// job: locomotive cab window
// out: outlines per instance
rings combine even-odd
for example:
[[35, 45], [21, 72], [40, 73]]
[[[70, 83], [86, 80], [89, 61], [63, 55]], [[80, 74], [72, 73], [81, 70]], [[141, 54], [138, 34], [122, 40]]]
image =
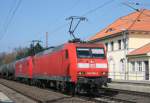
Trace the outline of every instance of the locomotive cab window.
[[80, 58], [90, 58], [91, 57], [90, 54], [90, 49], [88, 48], [77, 48], [77, 56]]
[[104, 58], [105, 57], [104, 53], [104, 49], [102, 48], [93, 48], [91, 49], [92, 57], [95, 58]]
[[77, 57], [80, 58], [105, 58], [104, 48], [77, 48]]

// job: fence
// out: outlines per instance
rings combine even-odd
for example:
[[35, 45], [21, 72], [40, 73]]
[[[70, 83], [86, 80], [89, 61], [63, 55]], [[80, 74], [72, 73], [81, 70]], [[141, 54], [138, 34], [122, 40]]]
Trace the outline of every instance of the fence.
[[145, 71], [139, 72], [135, 71], [137, 72], [109, 72], [109, 77], [115, 80], [115, 79], [122, 80], [150, 80], [150, 75], [148, 74], [146, 75]]

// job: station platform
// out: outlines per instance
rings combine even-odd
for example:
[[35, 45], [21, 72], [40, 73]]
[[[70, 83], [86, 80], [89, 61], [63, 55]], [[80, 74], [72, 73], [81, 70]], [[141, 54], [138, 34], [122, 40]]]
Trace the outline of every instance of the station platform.
[[133, 91], [146, 93], [150, 93], [150, 81], [139, 81], [125, 80], [112, 80], [112, 82], [108, 84], [108, 88], [117, 89], [124, 90]]
[[144, 80], [140, 81], [134, 80], [113, 80], [112, 83], [122, 83], [133, 84], [146, 85], [150, 85], [150, 80]]
[[4, 93], [0, 92], [0, 103], [14, 103], [12, 100], [7, 97]]

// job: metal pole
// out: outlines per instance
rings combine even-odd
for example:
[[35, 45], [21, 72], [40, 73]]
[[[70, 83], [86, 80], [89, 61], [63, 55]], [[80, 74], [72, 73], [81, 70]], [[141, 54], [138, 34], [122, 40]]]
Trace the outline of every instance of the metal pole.
[[124, 55], [125, 61], [124, 59], [125, 64], [124, 62], [125, 66], [124, 64], [125, 72], [125, 80], [127, 80], [127, 71], [128, 73], [127, 68], [127, 57], [126, 59], [127, 51], [127, 36], [126, 31], [123, 31], [124, 39]]
[[46, 48], [48, 48], [48, 32], [46, 32]]

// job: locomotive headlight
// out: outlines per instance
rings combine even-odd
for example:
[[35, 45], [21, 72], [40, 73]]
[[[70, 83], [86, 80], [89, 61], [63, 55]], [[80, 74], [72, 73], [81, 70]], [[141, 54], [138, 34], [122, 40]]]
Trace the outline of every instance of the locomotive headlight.
[[107, 64], [105, 63], [96, 63], [96, 68], [107, 68]]
[[108, 74], [108, 72], [102, 72], [102, 76], [103, 75], [107, 76]]
[[78, 72], [79, 75], [81, 75], [81, 72]]
[[103, 76], [104, 75], [108, 74], [106, 72], [102, 72]]
[[78, 75], [84, 75], [86, 73], [84, 72], [78, 72]]

